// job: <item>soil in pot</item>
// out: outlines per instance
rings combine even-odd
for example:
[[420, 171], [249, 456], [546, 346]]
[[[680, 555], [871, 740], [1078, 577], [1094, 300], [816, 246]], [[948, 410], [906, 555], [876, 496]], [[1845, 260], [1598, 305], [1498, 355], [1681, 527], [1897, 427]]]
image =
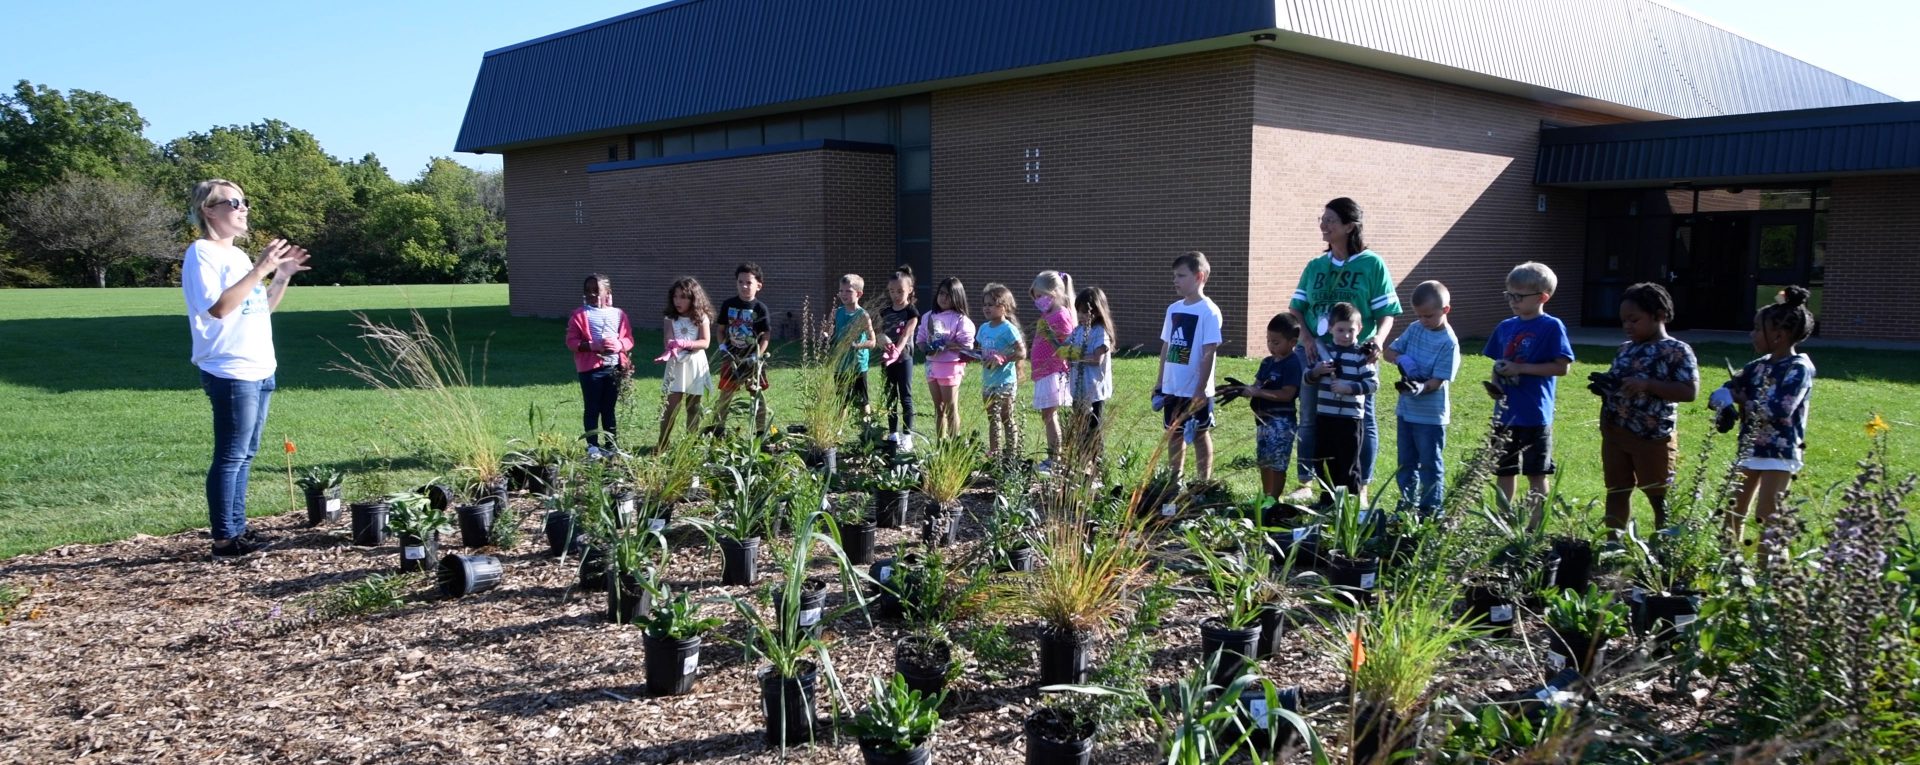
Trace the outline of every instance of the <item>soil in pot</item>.
[[1362, 603], [1369, 604], [1373, 603], [1380, 562], [1377, 558], [1363, 556], [1358, 559], [1351, 559], [1339, 553], [1329, 553], [1327, 563], [1327, 573], [1329, 581], [1335, 586], [1345, 588]]
[[874, 510], [874, 523], [879, 528], [898, 528], [904, 525], [908, 509], [910, 493], [906, 491], [883, 490], [873, 492]]
[[440, 594], [445, 597], [457, 597], [486, 591], [495, 588], [503, 579], [503, 566], [495, 556], [479, 555], [448, 555], [441, 560], [437, 580]]
[[723, 558], [721, 585], [726, 586], [751, 585], [757, 577], [757, 556], [761, 540], [757, 537], [744, 540], [736, 540], [724, 537], [719, 540]]
[[400, 572], [405, 573], [432, 571], [437, 568], [439, 555], [438, 550], [439, 535], [436, 533], [423, 539], [404, 534], [398, 535], [401, 548]]
[[872, 743], [863, 739], [858, 743], [865, 765], [926, 765], [931, 762], [932, 749], [929, 743], [925, 742], [904, 752], [898, 752], [880, 748], [880, 743]]
[[840, 525], [842, 549], [851, 565], [866, 565], [872, 562], [877, 533], [877, 528], [872, 522]]
[[456, 510], [456, 515], [463, 546], [476, 549], [490, 544], [490, 530], [497, 508], [494, 500], [489, 497], [473, 504], [459, 506]]
[[1026, 747], [1026, 765], [1089, 765], [1096, 731], [1095, 721], [1091, 719], [1079, 719], [1052, 707], [1043, 706], [1028, 716], [1023, 724]]
[[1507, 594], [1505, 588], [1490, 582], [1472, 582], [1466, 587], [1465, 596], [1468, 616], [1477, 618], [1479, 624], [1487, 629], [1490, 636], [1499, 637], [1511, 636], [1516, 622], [1517, 608], [1513, 598]]
[[341, 488], [337, 487], [312, 487], [304, 490], [307, 515], [307, 526], [318, 527], [335, 523], [340, 519], [342, 509]]
[[1084, 684], [1088, 675], [1088, 663], [1092, 639], [1090, 634], [1072, 631], [1064, 632], [1048, 629], [1042, 633], [1039, 639], [1040, 686], [1060, 684]]
[[379, 501], [353, 503], [350, 507], [350, 528], [353, 545], [361, 547], [378, 547], [385, 543], [389, 509], [389, 504]]
[[698, 635], [681, 641], [647, 634], [644, 639], [646, 681], [649, 693], [656, 696], [681, 695], [691, 692], [698, 673], [701, 639]]
[[1220, 659], [1212, 678], [1213, 684], [1224, 687], [1252, 668], [1261, 634], [1261, 628], [1258, 622], [1244, 628], [1231, 628], [1221, 618], [1209, 618], [1201, 622], [1201, 653], [1203, 661], [1219, 652]]
[[895, 662], [896, 671], [903, 676], [908, 687], [931, 696], [936, 695], [945, 690], [952, 665], [952, 646], [949, 641], [910, 634], [896, 643]]
[[770, 745], [790, 745], [808, 742], [813, 738], [818, 673], [812, 662], [801, 662], [798, 677], [785, 678], [775, 675], [769, 666], [759, 671], [766, 742]]
[[[795, 625], [807, 635], [818, 636], [824, 627], [824, 604], [829, 580], [822, 578], [809, 578], [802, 583], [799, 600], [799, 609]], [[784, 626], [787, 617], [784, 595], [776, 588], [775, 614], [779, 624]]]
[[652, 608], [652, 592], [642, 586], [642, 577], [637, 574], [622, 572], [608, 566], [605, 574], [606, 578], [607, 604], [606, 617], [609, 622], [616, 624], [631, 624], [650, 615]]

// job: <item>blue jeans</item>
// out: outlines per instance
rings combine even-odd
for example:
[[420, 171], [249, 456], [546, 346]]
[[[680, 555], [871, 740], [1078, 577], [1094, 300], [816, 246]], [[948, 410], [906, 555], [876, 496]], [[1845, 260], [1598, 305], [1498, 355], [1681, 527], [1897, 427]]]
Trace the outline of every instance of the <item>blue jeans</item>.
[[[1301, 392], [1297, 400], [1299, 423], [1295, 436], [1295, 461], [1297, 465], [1297, 477], [1301, 483], [1311, 485], [1316, 477], [1313, 469], [1315, 433], [1314, 421], [1317, 409], [1313, 387], [1303, 381]], [[1371, 485], [1378, 451], [1378, 426], [1375, 411], [1375, 395], [1366, 396], [1362, 418], [1363, 432], [1359, 459], [1360, 479], [1362, 486]], [[1296, 346], [1296, 351], [1305, 369], [1312, 369], [1311, 360], [1306, 354], [1303, 346]]]
[[1398, 444], [1398, 463], [1397, 482], [1400, 492], [1402, 506], [1414, 505], [1424, 513], [1435, 512], [1440, 508], [1443, 500], [1445, 425], [1413, 423], [1402, 418], [1397, 420]]
[[578, 373], [584, 401], [583, 426], [587, 443], [593, 447], [601, 447], [601, 435], [608, 436], [608, 445], [613, 446], [611, 441], [616, 434], [617, 426], [615, 411], [622, 382], [622, 370], [617, 366], [604, 366], [595, 370]]
[[213, 413], [214, 446], [212, 463], [206, 478], [206, 492], [211, 533], [216, 542], [240, 536], [247, 531], [246, 502], [251, 464], [259, 448], [272, 392], [276, 389], [275, 377], [271, 376], [259, 381], [242, 381], [219, 377], [202, 371], [202, 386], [210, 400]]

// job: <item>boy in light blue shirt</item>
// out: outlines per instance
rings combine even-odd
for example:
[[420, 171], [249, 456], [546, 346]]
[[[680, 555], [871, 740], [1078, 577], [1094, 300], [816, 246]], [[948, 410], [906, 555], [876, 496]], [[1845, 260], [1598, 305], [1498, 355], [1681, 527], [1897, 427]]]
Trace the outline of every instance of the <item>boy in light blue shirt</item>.
[[1442, 503], [1444, 474], [1443, 455], [1450, 416], [1450, 384], [1460, 365], [1459, 342], [1446, 318], [1450, 310], [1450, 293], [1445, 285], [1435, 280], [1419, 284], [1412, 295], [1416, 319], [1384, 350], [1383, 358], [1399, 367], [1401, 379], [1395, 386], [1400, 395], [1396, 405], [1399, 466], [1397, 476], [1401, 508], [1415, 507], [1424, 518], [1438, 512]]

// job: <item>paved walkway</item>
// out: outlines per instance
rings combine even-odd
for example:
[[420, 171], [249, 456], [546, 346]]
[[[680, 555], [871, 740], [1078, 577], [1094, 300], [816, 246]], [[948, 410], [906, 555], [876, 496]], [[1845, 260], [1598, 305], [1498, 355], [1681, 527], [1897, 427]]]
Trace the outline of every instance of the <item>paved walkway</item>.
[[[1834, 339], [1815, 337], [1800, 345], [1808, 349], [1833, 348], [1852, 348], [1878, 350], [1920, 352], [1920, 342], [1858, 339]], [[1623, 330], [1611, 327], [1568, 327], [1571, 343], [1578, 345], [1615, 347], [1625, 340]], [[1691, 345], [1706, 343], [1720, 343], [1746, 345], [1750, 343], [1749, 333], [1743, 331], [1699, 330], [1673, 332], [1673, 336]]]

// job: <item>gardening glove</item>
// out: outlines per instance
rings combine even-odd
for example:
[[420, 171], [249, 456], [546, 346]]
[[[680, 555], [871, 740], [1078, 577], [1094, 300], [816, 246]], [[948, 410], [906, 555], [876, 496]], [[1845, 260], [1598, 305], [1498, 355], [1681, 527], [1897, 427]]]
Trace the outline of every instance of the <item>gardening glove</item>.
[[1157, 412], [1162, 410], [1166, 403], [1166, 396], [1158, 387], [1152, 392], [1151, 405], [1152, 410]]
[[1734, 397], [1732, 391], [1724, 386], [1716, 389], [1710, 396], [1709, 403], [1709, 408], [1716, 411], [1729, 407], [1734, 403]]

